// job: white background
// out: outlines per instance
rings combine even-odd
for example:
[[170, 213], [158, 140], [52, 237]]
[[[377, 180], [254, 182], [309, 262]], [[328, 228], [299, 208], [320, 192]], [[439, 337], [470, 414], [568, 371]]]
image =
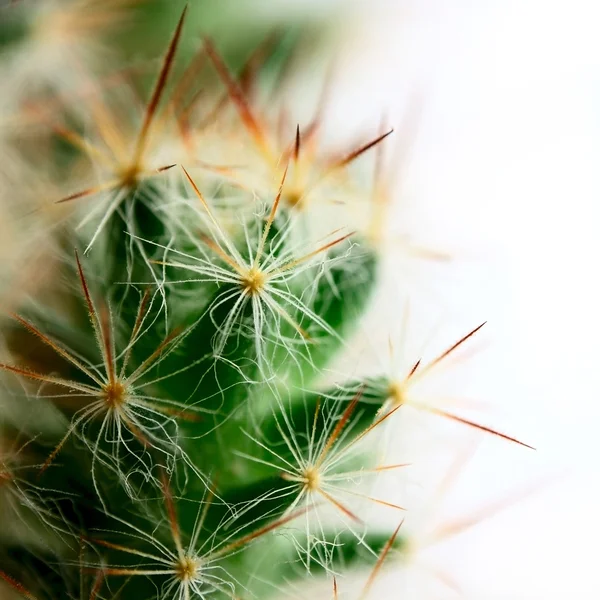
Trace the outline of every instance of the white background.
[[[411, 90], [422, 91], [426, 101], [418, 138], [399, 201], [411, 203], [411, 232], [425, 245], [451, 250], [456, 260], [444, 267], [451, 283], [439, 289], [446, 309], [463, 329], [487, 317], [488, 351], [466, 374], [490, 408], [490, 420], [538, 448], [534, 454], [491, 440], [484, 443], [449, 502], [448, 514], [464, 512], [510, 490], [541, 481], [541, 490], [437, 550], [432, 561], [444, 567], [461, 586], [463, 597], [477, 600], [600, 599], [600, 582], [598, 578], [600, 417], [599, 219], [600, 163], [600, 6], [596, 2], [545, 0], [430, 0], [407, 2], [391, 1], [347, 3], [356, 9], [356, 18], [339, 33], [346, 41], [332, 119], [341, 130], [349, 123], [377, 123], [383, 110], [399, 120]], [[459, 597], [449, 590], [426, 591], [413, 584], [398, 587], [399, 571], [391, 564], [374, 597], [430, 599]]]

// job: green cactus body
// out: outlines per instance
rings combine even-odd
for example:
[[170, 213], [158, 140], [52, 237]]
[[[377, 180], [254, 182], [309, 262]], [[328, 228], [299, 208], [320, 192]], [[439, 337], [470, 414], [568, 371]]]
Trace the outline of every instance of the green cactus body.
[[[390, 423], [408, 402], [407, 386], [467, 341], [477, 328], [424, 367], [418, 361], [405, 379], [338, 377], [334, 385], [324, 385], [322, 376], [348, 342], [377, 287], [379, 256], [363, 231], [349, 231], [340, 210], [335, 227], [323, 232], [319, 210], [324, 197], [341, 195], [354, 201], [360, 191], [349, 172], [353, 161], [384, 141], [387, 133], [339, 157], [320, 158], [316, 142], [317, 123], [305, 130], [294, 126], [288, 139], [274, 134], [271, 115], [259, 116], [249, 100], [250, 88], [231, 74], [211, 41], [198, 55], [209, 60], [224, 86], [212, 85], [198, 115], [190, 108], [194, 94], [185, 75], [174, 81], [174, 66], [187, 12], [183, 11], [141, 118], [121, 128], [99, 96], [89, 103], [96, 119], [95, 145], [82, 133], [55, 126], [55, 132], [75, 148], [66, 163], [84, 156], [101, 167], [102, 177], [84, 190], [67, 195], [59, 202], [72, 208], [77, 227], [67, 223], [59, 235], [65, 258], [56, 285], [63, 306], [53, 309], [43, 294], [23, 304], [4, 330], [7, 348], [0, 364], [8, 411], [0, 425], [0, 507], [11, 526], [0, 530], [0, 577], [21, 596], [40, 599], [155, 598], [161, 599], [264, 598], [277, 595], [281, 583], [321, 572], [332, 578], [337, 599], [336, 572], [355, 563], [375, 565], [364, 594], [388, 553], [406, 544], [395, 528], [405, 512], [400, 499], [372, 495], [371, 480], [397, 476], [405, 464], [381, 462], [376, 439], [384, 423]], [[391, 512], [390, 530], [372, 529], [364, 517], [370, 507]], [[448, 412], [426, 407], [427, 411], [494, 433]]]

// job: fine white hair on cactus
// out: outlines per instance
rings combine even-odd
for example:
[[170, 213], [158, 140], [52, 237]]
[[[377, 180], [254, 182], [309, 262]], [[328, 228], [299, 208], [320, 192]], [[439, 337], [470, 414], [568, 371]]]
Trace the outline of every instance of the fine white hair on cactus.
[[[366, 600], [376, 579], [380, 572], [384, 563], [388, 557], [397, 539], [405, 520], [402, 520], [384, 545], [377, 558], [376, 562], [358, 596], [356, 600]], [[334, 575], [333, 580], [333, 595], [332, 600], [340, 600], [337, 578]]]
[[[302, 562], [308, 570], [312, 561], [326, 569], [330, 568], [336, 543], [331, 541], [331, 532], [348, 531], [363, 545], [363, 530], [366, 524], [357, 513], [369, 503], [382, 507], [403, 511], [403, 507], [392, 502], [371, 496], [364, 488], [365, 481], [404, 468], [408, 464], [374, 464], [365, 466], [364, 460], [369, 451], [364, 439], [394, 413], [395, 409], [378, 418], [366, 427], [358, 427], [362, 390], [350, 401], [329, 398], [315, 403], [314, 414], [306, 415], [306, 431], [299, 434], [297, 430], [298, 424], [291, 421], [288, 408], [280, 404], [273, 413], [277, 431], [283, 443], [279, 448], [270, 440], [262, 440], [256, 435], [244, 432], [263, 452], [262, 458], [252, 454], [239, 452], [240, 456], [275, 469], [289, 485], [279, 492], [282, 497], [293, 498], [286, 510], [286, 514], [296, 510], [299, 506], [307, 509], [304, 530], [300, 536], [292, 536]], [[357, 467], [358, 456], [361, 466]]]
[[[183, 282], [209, 282], [228, 286], [225, 291], [217, 295], [207, 310], [213, 319], [216, 310], [225, 303], [233, 303], [224, 322], [213, 321], [218, 332], [213, 344], [216, 357], [221, 356], [230, 337], [243, 332], [243, 321], [247, 306], [251, 308], [252, 329], [258, 361], [264, 367], [268, 361], [265, 351], [265, 341], [269, 340], [285, 346], [293, 360], [294, 350], [290, 342], [281, 336], [282, 323], [292, 327], [304, 344], [310, 344], [312, 334], [296, 319], [295, 314], [334, 338], [338, 337], [336, 331], [322, 318], [312, 310], [309, 302], [302, 300], [315, 286], [327, 267], [347, 256], [327, 257], [327, 251], [350, 239], [352, 233], [339, 235], [340, 231], [334, 231], [324, 243], [305, 252], [299, 252], [297, 248], [290, 248], [286, 242], [291, 228], [289, 224], [276, 232], [274, 225], [285, 182], [285, 173], [263, 229], [258, 235], [252, 233], [247, 225], [242, 228], [247, 254], [240, 251], [234, 240], [223, 228], [196, 184], [184, 169], [187, 178], [204, 210], [212, 236], [203, 235], [201, 242], [212, 252], [212, 258], [201, 245], [197, 243], [198, 255], [194, 255], [171, 248], [164, 248], [182, 259], [159, 261], [165, 266], [186, 270], [198, 275]], [[297, 277], [310, 271], [311, 279], [301, 281], [308, 289], [291, 291]]]
[[[48, 457], [41, 469], [42, 473], [51, 464], [71, 436], [76, 434], [92, 451], [92, 475], [98, 492], [94, 469], [96, 462], [112, 467], [122, 476], [120, 454], [123, 450], [130, 454], [149, 477], [152, 467], [152, 452], [157, 452], [170, 459], [182, 458], [189, 464], [177, 438], [177, 419], [198, 420], [201, 408], [186, 405], [171, 399], [156, 398], [143, 391], [154, 382], [143, 382], [144, 377], [162, 361], [175, 348], [178, 336], [175, 332], [167, 335], [148, 357], [127, 375], [134, 344], [139, 340], [148, 306], [149, 293], [142, 298], [128, 344], [120, 354], [116, 354], [110, 309], [104, 304], [98, 312], [92, 299], [79, 257], [75, 258], [84, 298], [102, 359], [102, 369], [70, 352], [20, 316], [14, 315], [15, 319], [44, 344], [52, 349], [92, 383], [85, 383], [35, 372], [30, 369], [2, 363], [0, 368], [35, 381], [69, 390], [69, 398], [74, 393], [86, 404], [73, 415], [66, 433]], [[96, 419], [101, 419], [100, 427], [90, 439], [87, 435], [87, 426]], [[101, 447], [102, 441], [107, 441], [112, 449], [109, 453]], [[145, 451], [139, 455], [139, 448], [129, 446], [135, 441]], [[65, 396], [54, 394], [46, 398], [57, 399]], [[144, 463], [144, 456], [150, 459], [150, 464]]]
[[[381, 573], [385, 563], [391, 559], [394, 554], [398, 553], [397, 546], [403, 544], [399, 537], [405, 521], [404, 517], [383, 545], [376, 555], [376, 560], [363, 585], [357, 589], [355, 585], [351, 587], [344, 584], [343, 577], [346, 573], [336, 573], [330, 574], [332, 595], [327, 598], [331, 600], [345, 600], [346, 598], [354, 600], [367, 600], [372, 597], [371, 593], [378, 577]], [[276, 593], [275, 597], [290, 600], [306, 600], [314, 596], [315, 591], [322, 595], [320, 581], [317, 580], [315, 587], [308, 585], [304, 582], [300, 585], [294, 581], [284, 583], [271, 581], [264, 582]]]
[[110, 112], [102, 103], [100, 97], [94, 100], [96, 120], [102, 143], [95, 146], [75, 132], [62, 128], [60, 132], [64, 138], [83, 151], [111, 174], [109, 179], [99, 184], [69, 195], [56, 202], [64, 203], [99, 194], [104, 195], [104, 201], [80, 223], [80, 227], [100, 217], [86, 249], [87, 254], [110, 220], [119, 210], [127, 198], [136, 195], [142, 182], [147, 178], [172, 168], [174, 164], [155, 166], [148, 164], [147, 157], [151, 132], [155, 124], [160, 103], [164, 95], [168, 79], [173, 67], [177, 48], [180, 42], [187, 11], [186, 6], [180, 18], [165, 55], [162, 66], [152, 93], [146, 107], [140, 127], [132, 147], [126, 133], [118, 126]]
[[[131, 546], [104, 539], [115, 530], [97, 530], [100, 537], [94, 536], [89, 540], [92, 545], [108, 548], [135, 557], [145, 559], [140, 566], [118, 566], [91, 564], [86, 566], [102, 573], [106, 579], [143, 577], [151, 579], [162, 578], [163, 584], [158, 592], [160, 598], [174, 598], [178, 600], [205, 599], [219, 592], [230, 598], [235, 597], [235, 588], [240, 585], [229, 572], [223, 562], [254, 542], [285, 526], [305, 512], [301, 509], [259, 526], [249, 533], [241, 533], [235, 529], [221, 537], [219, 526], [212, 534], [203, 531], [214, 495], [210, 484], [202, 502], [193, 502], [198, 505], [195, 521], [188, 536], [181, 528], [176, 501], [167, 478], [163, 473], [161, 487], [164, 500], [163, 520], [157, 528], [166, 525], [169, 540], [165, 543], [156, 535], [157, 527], [153, 524], [148, 531], [114, 515], [108, 515], [125, 529], [118, 532], [120, 537], [130, 538], [136, 544]], [[222, 524], [231, 524], [231, 517], [226, 517]], [[139, 548], [140, 543], [150, 549], [146, 551]], [[245, 525], [246, 532], [249, 524]]]
[[[0, 510], [7, 518], [3, 535], [18, 534], [21, 538], [28, 539], [31, 545], [40, 546], [47, 550], [52, 548], [52, 538], [41, 536], [34, 524], [41, 523], [49, 530], [59, 535], [62, 543], [69, 544], [67, 539], [72, 533], [68, 527], [68, 523], [63, 519], [56, 499], [69, 497], [68, 493], [50, 489], [35, 484], [29, 477], [25, 476], [26, 472], [38, 471], [44, 466], [40, 464], [33, 464], [23, 456], [27, 453], [27, 446], [32, 443], [32, 439], [20, 444], [18, 434], [11, 445], [7, 445], [8, 439], [1, 440], [0, 449]], [[48, 491], [55, 493], [55, 497], [50, 501]]]

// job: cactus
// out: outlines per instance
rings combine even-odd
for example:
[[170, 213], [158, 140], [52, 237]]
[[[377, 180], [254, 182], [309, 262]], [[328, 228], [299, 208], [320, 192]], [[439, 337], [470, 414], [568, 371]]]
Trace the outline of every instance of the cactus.
[[[185, 8], [176, 26], [141, 114], [136, 90], [110, 94], [101, 84], [82, 96], [85, 109], [60, 102], [58, 114], [45, 114], [38, 122], [50, 140], [61, 141], [65, 173], [82, 172], [88, 181], [58, 198], [44, 213], [63, 210], [50, 228], [58, 264], [42, 290], [34, 287], [10, 302], [11, 317], [3, 322], [0, 464], [0, 579], [21, 597], [42, 599], [153, 598], [275, 598], [285, 580], [295, 584], [321, 572], [331, 579], [336, 599], [339, 578], [350, 565], [373, 565], [363, 593], [365, 597], [387, 554], [406, 545], [400, 525], [406, 513], [401, 498], [374, 493], [373, 481], [397, 478], [407, 465], [400, 460], [381, 460], [381, 433], [400, 416], [406, 405], [525, 446], [518, 440], [436, 406], [411, 402], [410, 387], [457, 351], [482, 328], [480, 324], [425, 365], [417, 357], [406, 373], [374, 377], [346, 376], [328, 384], [322, 375], [348, 344], [378, 287], [380, 254], [365, 223], [353, 223], [352, 205], [371, 197], [353, 166], [386, 141], [388, 130], [334, 156], [319, 149], [320, 117], [305, 127], [288, 124], [270, 98], [266, 110], [259, 110], [254, 60], [234, 76], [218, 49], [218, 41], [208, 40], [179, 76], [175, 65], [186, 22]], [[369, 510], [389, 513], [389, 529], [369, 526]], [[212, 83], [197, 84], [199, 71]]]

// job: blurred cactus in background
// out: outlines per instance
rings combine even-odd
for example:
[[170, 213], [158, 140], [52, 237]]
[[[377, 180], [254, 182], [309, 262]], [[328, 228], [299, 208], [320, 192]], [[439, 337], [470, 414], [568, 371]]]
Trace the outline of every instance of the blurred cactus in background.
[[[364, 175], [392, 130], [369, 132], [356, 144], [336, 152], [323, 145], [322, 105], [316, 105], [310, 122], [296, 121], [281, 95], [284, 80], [302, 55], [303, 39], [318, 40], [326, 25], [267, 23], [252, 17], [252, 2], [194, 2], [188, 7], [166, 0], [25, 0], [3, 7], [0, 28], [0, 71], [3, 75], [0, 186], [2, 219], [0, 446], [0, 578], [8, 590], [29, 599], [162, 598], [278, 598], [316, 574], [327, 576], [337, 599], [339, 581], [352, 565], [371, 567], [363, 598], [389, 553], [407, 546], [400, 526], [406, 513], [402, 497], [375, 491], [387, 480], [397, 480], [408, 465], [383, 446], [405, 405], [517, 443], [521, 442], [436, 405], [412, 402], [411, 387], [470, 342], [481, 324], [427, 362], [416, 356], [405, 369], [376, 377], [324, 376], [334, 359], [345, 351], [379, 287], [381, 211], [380, 182]], [[387, 526], [370, 523], [373, 510], [386, 516]]]

